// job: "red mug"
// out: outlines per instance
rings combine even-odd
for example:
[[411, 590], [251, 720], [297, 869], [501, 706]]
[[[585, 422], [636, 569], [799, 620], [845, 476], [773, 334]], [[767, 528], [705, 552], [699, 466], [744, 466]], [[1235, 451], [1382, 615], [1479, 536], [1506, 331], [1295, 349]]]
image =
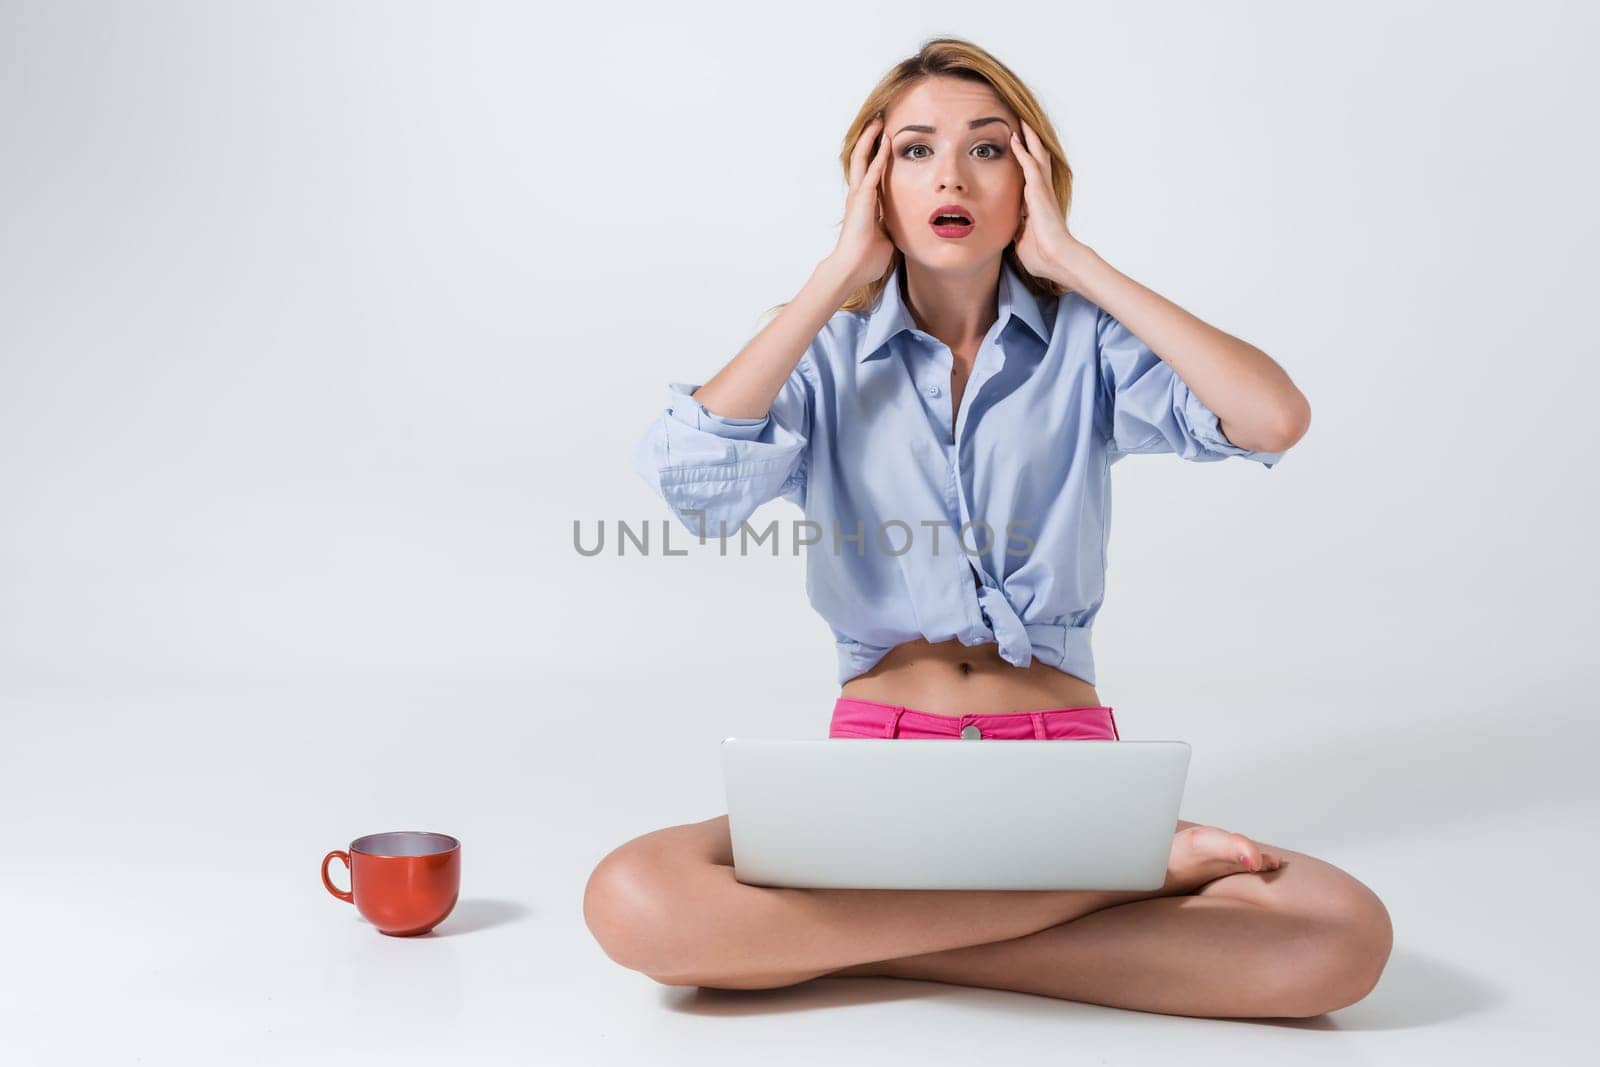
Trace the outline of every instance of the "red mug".
[[[380, 932], [393, 936], [423, 935], [450, 914], [458, 899], [460, 875], [460, 841], [445, 834], [417, 831], [401, 831], [367, 835], [352, 841], [348, 851], [333, 850], [323, 858], [321, 870], [322, 883], [332, 895], [352, 904]], [[350, 892], [339, 890], [329, 878], [329, 863], [337, 857], [349, 870]]]

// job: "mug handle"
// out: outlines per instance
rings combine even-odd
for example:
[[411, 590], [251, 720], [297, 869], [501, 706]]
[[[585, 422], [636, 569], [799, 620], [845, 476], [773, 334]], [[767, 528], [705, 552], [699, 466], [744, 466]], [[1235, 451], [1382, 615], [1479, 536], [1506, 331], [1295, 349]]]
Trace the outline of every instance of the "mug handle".
[[331, 882], [328, 872], [329, 862], [336, 858], [343, 862], [349, 872], [350, 866], [350, 859], [348, 854], [340, 849], [329, 852], [324, 858], [321, 867], [321, 875], [322, 881], [327, 890], [336, 897], [348, 903], [353, 903], [353, 897], [352, 893], [340, 890]]

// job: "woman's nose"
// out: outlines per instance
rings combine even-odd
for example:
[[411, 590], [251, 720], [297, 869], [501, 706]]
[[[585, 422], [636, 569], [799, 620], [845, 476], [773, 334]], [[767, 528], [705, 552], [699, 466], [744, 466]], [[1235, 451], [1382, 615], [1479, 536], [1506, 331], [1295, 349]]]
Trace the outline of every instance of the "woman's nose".
[[939, 189], [943, 190], [966, 191], [966, 183], [958, 165], [947, 163], [936, 175], [936, 183]]

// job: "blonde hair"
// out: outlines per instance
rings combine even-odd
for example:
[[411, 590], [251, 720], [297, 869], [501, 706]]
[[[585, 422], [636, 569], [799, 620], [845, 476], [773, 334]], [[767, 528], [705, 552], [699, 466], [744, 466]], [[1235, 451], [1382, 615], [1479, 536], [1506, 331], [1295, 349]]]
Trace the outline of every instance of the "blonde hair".
[[[864, 128], [877, 115], [884, 114], [900, 95], [925, 79], [936, 76], [954, 77], [985, 84], [1019, 117], [1031, 127], [1051, 158], [1051, 185], [1063, 219], [1071, 206], [1072, 172], [1052, 125], [1030, 89], [1003, 63], [980, 46], [956, 37], [938, 37], [924, 41], [917, 52], [892, 67], [867, 95], [843, 137], [839, 159], [847, 183], [852, 152]], [[896, 268], [903, 264], [904, 253], [896, 248], [885, 274], [852, 293], [842, 305], [842, 310], [857, 311], [873, 307]], [[1002, 254], [1028, 288], [1041, 297], [1058, 296], [1068, 290], [1056, 282], [1030, 274], [1021, 263], [1012, 244]], [[787, 301], [768, 310], [769, 316], [787, 306]]]

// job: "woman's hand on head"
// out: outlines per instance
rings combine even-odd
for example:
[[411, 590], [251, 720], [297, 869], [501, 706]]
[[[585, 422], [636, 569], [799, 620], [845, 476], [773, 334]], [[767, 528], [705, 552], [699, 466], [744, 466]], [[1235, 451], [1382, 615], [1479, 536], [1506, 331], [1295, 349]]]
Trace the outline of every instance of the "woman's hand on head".
[[895, 248], [882, 215], [881, 183], [890, 149], [890, 138], [882, 135], [884, 123], [883, 116], [877, 116], [864, 127], [852, 152], [845, 212], [837, 245], [829, 257], [851, 282], [851, 289], [858, 288], [878, 279], [887, 271], [892, 261]]
[[1051, 158], [1049, 152], [1025, 121], [1019, 120], [1023, 130], [1023, 139], [1013, 132], [1011, 136], [1012, 150], [1023, 171], [1025, 182], [1022, 211], [1015, 243], [1016, 253], [1023, 267], [1033, 276], [1059, 280], [1064, 265], [1071, 262], [1073, 251], [1081, 245], [1068, 231], [1051, 182]]

